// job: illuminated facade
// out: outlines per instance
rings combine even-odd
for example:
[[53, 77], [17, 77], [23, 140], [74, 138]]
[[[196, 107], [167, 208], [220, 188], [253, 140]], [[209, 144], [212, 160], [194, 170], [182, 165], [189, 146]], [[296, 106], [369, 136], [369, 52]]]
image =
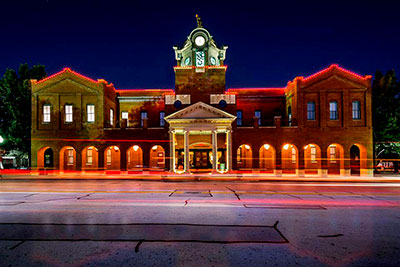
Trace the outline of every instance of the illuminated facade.
[[92, 80], [67, 68], [60, 72], [40, 81], [32, 80], [32, 167], [37, 170], [54, 169], [62, 171], [103, 171], [123, 173], [134, 173], [144, 171], [169, 171], [175, 173], [216, 172], [223, 173], [235, 171], [268, 173], [278, 175], [289, 173], [300, 175], [348, 175], [353, 174], [372, 175], [371, 76], [361, 76], [334, 65], [307, 78], [297, 77], [282, 88], [256, 88], [226, 89], [225, 76], [227, 68], [224, 63], [228, 46], [218, 47], [210, 34], [198, 20], [198, 26], [190, 34], [182, 47], [174, 47], [176, 61], [174, 89], [137, 89], [121, 90], [104, 80]]

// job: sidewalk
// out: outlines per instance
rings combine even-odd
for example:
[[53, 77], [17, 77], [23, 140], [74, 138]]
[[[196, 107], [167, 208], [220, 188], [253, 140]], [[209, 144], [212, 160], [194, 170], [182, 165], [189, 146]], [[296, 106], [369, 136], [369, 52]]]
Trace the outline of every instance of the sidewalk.
[[320, 177], [316, 175], [306, 175], [303, 177], [297, 176], [293, 174], [284, 174], [281, 176], [276, 176], [272, 174], [258, 173], [244, 173], [214, 174], [204, 173], [206, 174], [174, 174], [167, 172], [140, 172], [132, 174], [107, 173], [67, 173], [61, 174], [55, 173], [42, 175], [30, 173], [28, 170], [24, 172], [16, 173], [3, 173], [0, 178], [2, 180], [58, 180], [62, 179], [69, 180], [108, 180], [112, 179], [119, 180], [138, 180], [161, 181], [235, 181], [252, 182], [275, 181], [308, 182], [340, 182], [363, 183], [400, 183], [400, 175], [382, 175], [380, 174], [373, 177], [347, 176], [330, 175], [327, 177]]

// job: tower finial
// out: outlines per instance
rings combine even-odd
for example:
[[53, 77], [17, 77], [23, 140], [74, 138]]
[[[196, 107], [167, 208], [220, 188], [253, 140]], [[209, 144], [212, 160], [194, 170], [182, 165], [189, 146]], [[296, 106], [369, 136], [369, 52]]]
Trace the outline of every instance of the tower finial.
[[197, 27], [199, 28], [203, 28], [201, 18], [197, 13], [196, 15]]

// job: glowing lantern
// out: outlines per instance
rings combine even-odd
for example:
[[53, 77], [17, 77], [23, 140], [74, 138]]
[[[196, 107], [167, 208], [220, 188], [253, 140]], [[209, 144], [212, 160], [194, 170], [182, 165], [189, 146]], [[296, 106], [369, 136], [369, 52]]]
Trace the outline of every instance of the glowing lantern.
[[250, 148], [250, 146], [249, 145], [245, 145], [245, 147], [248, 151]]
[[139, 147], [138, 145], [135, 145], [134, 144], [133, 149], [135, 152], [138, 151]]
[[152, 147], [152, 151], [153, 149], [154, 151], [158, 149], [156, 148], [159, 146], [156, 145]]
[[285, 144], [283, 148], [286, 150], [289, 148], [289, 144]]
[[267, 151], [270, 147], [270, 145], [268, 144], [264, 144], [264, 147]]

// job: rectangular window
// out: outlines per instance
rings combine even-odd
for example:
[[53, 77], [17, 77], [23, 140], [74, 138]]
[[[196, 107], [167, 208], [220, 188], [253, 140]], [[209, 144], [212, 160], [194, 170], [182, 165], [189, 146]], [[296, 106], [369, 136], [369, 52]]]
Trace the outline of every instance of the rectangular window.
[[110, 109], [110, 125], [113, 125], [114, 117], [114, 113], [113, 109]]
[[317, 163], [316, 157], [317, 153], [316, 147], [313, 145], [312, 144], [310, 148], [311, 156], [311, 163]]
[[87, 107], [87, 121], [90, 122], [95, 122], [95, 106], [92, 104], [88, 104]]
[[255, 117], [256, 117], [258, 121], [258, 125], [261, 125], [261, 111], [257, 110], [256, 112], [255, 110]]
[[121, 118], [124, 119], [128, 120], [127, 121], [127, 123], [126, 127], [129, 127], [129, 122], [128, 115], [129, 117], [128, 112], [124, 111], [121, 113]]
[[112, 159], [112, 148], [109, 148], [107, 151], [107, 155], [106, 159], [107, 165], [111, 165]]
[[87, 151], [87, 159], [86, 164], [88, 165], [92, 165], [93, 161], [93, 150], [92, 148], [88, 148]]
[[165, 113], [166, 112], [162, 111], [160, 113], [160, 126], [163, 127], [165, 126], [165, 122], [164, 117], [165, 117]]
[[330, 110], [330, 120], [338, 120], [338, 109], [337, 102], [335, 101], [331, 101], [329, 106]]
[[291, 153], [292, 151], [291, 156], [292, 162], [293, 164], [296, 163], [296, 155], [297, 157], [296, 153], [296, 149], [293, 147], [292, 146], [292, 150]]
[[67, 149], [68, 153], [67, 152], [68, 157], [67, 164], [69, 165], [73, 165], [74, 163], [74, 150], [72, 149]]
[[315, 120], [315, 102], [308, 102], [307, 105], [307, 120]]
[[238, 109], [237, 114], [237, 124], [238, 126], [242, 126], [242, 111], [239, 111]]
[[51, 105], [47, 104], [46, 103], [43, 107], [43, 122], [46, 122], [47, 123], [51, 121]]
[[129, 150], [128, 149], [127, 160], [128, 166], [131, 162], [131, 151]]
[[73, 122], [73, 106], [69, 104], [66, 104], [65, 107], [65, 122], [68, 123], [69, 123]]
[[336, 147], [334, 146], [330, 146], [329, 150], [330, 152], [330, 162], [335, 163], [336, 161]]
[[143, 127], [144, 127], [144, 121], [147, 120], [147, 113], [146, 111], [142, 111], [141, 114], [140, 126]]
[[360, 120], [361, 118], [361, 105], [360, 101], [353, 101], [352, 104], [352, 119], [355, 120]]

